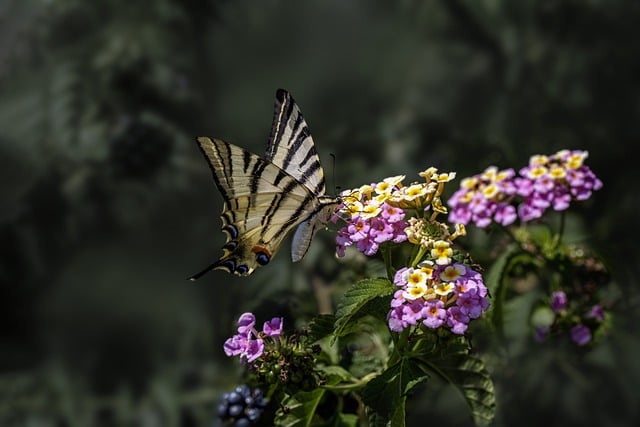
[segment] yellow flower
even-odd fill
[[[352,202],[346,202],[345,205],[345,209],[346,213],[352,217],[358,215],[363,211],[364,207],[362,203],[358,201],[354,201]]]
[[[465,203],[469,203],[472,200],[475,193],[474,191],[469,191],[461,198],[461,202]]]
[[[384,179],[383,182],[384,182],[392,187],[397,187],[401,186],[401,182],[405,179],[405,175],[397,175],[399,176],[389,177]]]
[[[360,215],[360,217],[364,219],[368,219],[376,217],[381,211],[380,207],[374,204],[368,204],[361,210]]]
[[[536,166],[538,167],[531,168],[528,172],[527,174],[529,179],[535,179],[539,178],[543,176],[547,173],[547,168],[543,166]]]
[[[410,286],[402,293],[403,297],[410,300],[414,300],[422,297],[428,292],[428,288],[425,282],[424,284],[418,284],[414,286]]]
[[[478,183],[478,179],[475,177],[468,177],[461,180],[460,186],[464,188],[471,189],[475,189]]]
[[[371,198],[371,194],[373,191],[373,187],[370,185],[364,185],[360,187],[358,191],[365,197],[368,199]]]
[[[465,267],[459,264],[454,265],[450,265],[445,268],[440,274],[440,279],[446,282],[453,282],[457,280],[460,276],[466,273]]]
[[[455,286],[453,282],[439,282],[434,288],[435,293],[440,296],[445,296],[449,294],[454,291],[455,287]]]
[[[508,177],[509,176],[507,172],[508,171],[500,171],[496,176],[496,181],[502,181]]]
[[[450,243],[442,240],[434,242],[433,249],[431,250],[431,254],[436,260],[436,264],[441,265],[446,265],[451,263],[451,256],[453,255],[453,251],[450,247]]]
[[[549,160],[547,156],[543,155],[534,155],[530,157],[530,160],[529,165],[534,166],[539,166],[547,164]]]
[[[426,273],[420,269],[408,269],[404,274],[404,279],[409,287],[417,286],[422,285],[426,285],[428,277]]]
[[[582,166],[584,160],[588,156],[588,152],[584,151],[586,152],[575,153],[568,157],[566,161],[566,167],[570,169],[577,169]]]
[[[426,188],[421,184],[414,184],[405,188],[404,194],[404,198],[407,200],[412,201],[419,197],[423,196],[427,194]]]
[[[436,180],[438,182],[442,182],[442,183],[451,181],[452,180],[455,178],[456,174],[455,172],[452,172],[448,173],[442,173],[437,175]]]
[[[499,192],[499,190],[498,186],[494,184],[489,184],[491,185],[486,186],[482,191],[483,196],[487,199],[491,199],[496,196]]]
[[[433,167],[431,167],[427,169],[426,170],[419,173],[419,176],[425,178],[428,183],[431,179],[432,179],[433,175],[437,174],[437,168]]]
[[[566,170],[563,168],[558,166],[554,166],[550,169],[549,174],[550,176],[555,179],[561,179],[565,177],[566,175]]]
[[[378,183],[375,186],[375,192],[379,195],[386,195],[391,193],[393,189],[393,186],[387,182],[383,181]]]

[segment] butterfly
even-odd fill
[[[222,229],[227,238],[221,258],[190,278],[195,281],[210,270],[219,269],[241,276],[250,275],[256,268],[268,264],[289,232],[297,226],[292,241],[292,259],[295,263],[304,257],[316,232],[328,222],[339,204],[339,199],[327,195],[323,170],[308,126],[291,94],[285,90],[279,88],[276,92],[273,121],[265,156],[261,157],[237,146],[218,139],[203,136],[197,138],[199,147],[212,170],[214,181],[224,200],[224,207],[221,215]]]

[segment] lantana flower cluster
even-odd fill
[[[426,181],[403,186],[404,176],[389,177],[380,182],[342,193],[343,203],[338,213],[348,224],[340,229],[336,238],[337,254],[343,256],[346,247],[355,243],[357,249],[370,257],[376,253],[381,243],[390,241],[396,243],[407,242],[414,245],[413,255],[408,267],[402,267],[395,273],[394,282],[399,289],[395,292],[387,318],[390,329],[396,333],[420,323],[428,328],[448,327],[453,333],[464,334],[470,321],[479,317],[489,306],[487,289],[481,275],[463,263],[454,259],[461,258],[452,245],[453,240],[467,233],[463,224],[457,224],[452,234],[448,225],[437,221],[437,215],[448,213],[440,199],[445,183],[455,178],[455,173],[439,173],[434,167],[419,173]]]
[[[485,310],[489,307],[488,292],[481,275],[464,264],[457,262],[446,265],[439,265],[426,261],[415,267],[403,268],[397,271],[394,278],[394,283],[398,288],[391,303],[392,308],[388,315],[389,326],[392,331],[399,332],[411,325],[415,325],[420,322],[425,326],[432,329],[447,327],[455,334],[464,334],[470,321],[480,317]]]
[[[397,243],[404,241],[407,237],[404,232],[407,224],[404,220],[406,214],[404,209],[400,208],[397,203],[393,203],[395,193],[401,190],[401,182],[405,176],[389,177],[380,182],[362,186],[358,189],[345,191],[340,195],[344,201],[338,212],[345,218],[347,224],[337,232],[336,243],[336,251],[339,256],[344,256],[346,247],[355,244],[358,250],[368,256],[375,255],[382,243],[390,241]],[[338,216],[333,219],[337,220]]]
[[[405,219],[408,210],[413,209],[422,212],[433,208],[435,214],[447,211],[439,200],[445,183],[455,178],[455,173],[438,173],[436,168],[430,168],[419,175],[427,180],[422,183],[413,183],[408,186],[403,186],[404,175],[390,177],[378,182],[363,186],[357,189],[344,191],[340,194],[343,201],[334,219],[343,218],[347,224],[338,231],[336,239],[336,251],[339,256],[344,256],[345,248],[355,243],[358,250],[368,256],[376,254],[381,244],[387,242],[400,243],[406,241],[409,236],[406,231],[409,224]]]
[[[588,155],[588,151],[574,150],[561,150],[552,155],[535,155],[531,157],[528,165],[520,169],[517,175],[513,169],[498,170],[496,166],[491,166],[482,173],[462,180],[460,187],[449,200],[450,211],[449,222],[466,224],[473,223],[483,229],[494,222],[504,226],[510,225],[518,219],[524,223],[541,217],[548,208],[558,211],[566,210],[573,201],[580,201],[588,199],[594,191],[600,189],[603,185],[601,181],[584,162]]]

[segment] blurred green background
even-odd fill
[[[538,350],[522,353],[519,364],[496,365],[499,425],[579,425],[583,423],[624,426],[639,423],[640,343],[634,331],[638,319],[638,255],[636,220],[638,185],[636,146],[640,136],[640,2],[616,0],[330,1],[94,0],[0,0],[0,280],[1,286],[0,425],[57,426],[189,426],[212,425],[216,397],[237,383],[242,370],[222,353],[222,342],[234,332],[234,321],[242,311],[264,308],[264,317],[317,308],[309,281],[331,281],[342,267],[334,258],[330,233],[320,233],[302,264],[290,265],[286,241],[272,265],[243,280],[215,271],[193,284],[185,279],[219,257],[224,238],[220,225],[221,200],[194,137],[215,136],[262,154],[270,128],[276,88],[290,90],[307,119],[332,189],[354,187],[392,175],[406,174],[409,182],[430,165],[468,177],[493,164],[503,168],[524,166],[532,154],[550,154],[562,148],[589,150],[588,164],[606,185],[588,201],[572,208],[574,229],[605,259],[620,293],[611,337],[576,369],[537,369],[547,355]],[[414,400],[412,426],[426,419],[446,425],[469,425],[464,411],[446,389],[427,389]],[[490,261],[491,246],[470,246],[474,258]]]

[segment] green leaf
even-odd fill
[[[335,316],[331,314],[316,315],[309,323],[308,328],[308,337],[311,343],[316,342],[328,336],[333,333],[334,329],[335,320]]]
[[[339,337],[347,334],[351,332],[355,321],[364,316],[369,315],[384,319],[389,309],[389,301],[388,296],[392,295],[394,291],[394,286],[388,279],[380,278],[374,279],[368,278],[358,282],[347,291],[339,304],[337,309],[334,335],[332,339],[332,343]]]
[[[490,316],[491,323],[500,339],[504,338],[504,309],[509,287],[509,275],[519,258],[523,257],[527,258],[531,256],[522,252],[519,246],[513,244],[503,252],[501,254],[492,265],[485,277],[485,283],[488,288],[492,299],[490,307],[487,315]]]
[[[325,425],[325,421],[315,413],[326,391],[323,389],[317,389],[310,392],[299,392],[294,395],[289,397],[281,403],[286,410],[285,412],[281,407],[276,413],[276,417],[274,421],[275,426],[288,427],[313,426]]]
[[[331,419],[331,423],[327,424],[328,426],[339,427],[357,427],[359,424],[359,419],[355,414],[351,414],[337,413],[335,417]]]
[[[378,376],[370,381],[362,391],[361,396],[364,403],[376,413],[375,421],[377,426],[381,423],[389,423],[394,426],[405,426],[405,404],[407,395],[415,386],[424,381],[429,377],[416,361],[409,359],[401,359],[400,361],[387,369]]]
[[[430,372],[434,372],[457,388],[463,396],[470,408],[472,417],[476,425],[481,426],[490,424],[495,416],[495,396],[494,385],[483,361],[476,357],[469,354],[469,345],[464,337],[452,341],[449,345],[436,354],[435,357],[425,357],[420,359],[426,364],[420,366]]]
[[[354,376],[348,371],[340,366],[334,365],[322,365],[317,367],[318,370],[327,377],[327,384],[333,385],[342,382],[348,382],[354,380]]]

